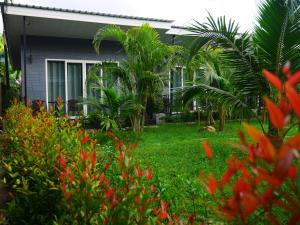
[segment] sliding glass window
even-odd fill
[[[95,82],[94,78],[89,84],[90,73],[94,73],[93,77],[97,79],[96,83],[105,87],[114,88],[119,89],[116,71],[118,64],[113,62],[104,63],[106,68],[98,65],[96,61],[88,61],[88,62],[77,60],[47,60],[47,98],[48,108],[52,106],[55,107],[56,99],[58,96],[62,97],[64,104],[63,110],[71,116],[76,116],[83,111],[86,113],[95,110],[95,107],[85,106],[82,103],[84,99],[93,99],[101,103],[101,97],[103,97],[100,89],[93,88]]]
[[[54,109],[56,101],[57,97],[62,97],[62,98],[65,103],[65,63],[61,61],[48,61],[47,69],[48,75],[48,81],[47,79],[48,87],[48,107],[52,106]]]
[[[82,64],[80,63],[67,63],[67,91],[68,95],[67,98],[68,100],[67,105],[68,109],[67,111],[70,116],[74,116],[79,114],[83,109],[83,105],[78,103],[81,103],[83,99],[83,77]]]

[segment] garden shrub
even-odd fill
[[[114,133],[108,130],[105,145],[102,141],[103,133],[95,130],[91,131],[84,130],[79,121],[70,119],[62,113],[63,105],[61,99],[57,99],[57,112],[48,112],[44,110],[43,102],[39,104],[40,110],[33,116],[31,109],[21,104],[14,104],[7,112],[5,119],[5,132],[0,137],[6,144],[2,144],[0,157],[2,170],[0,188],[7,191],[7,205],[2,207],[7,224],[194,224],[199,219],[195,213],[188,215],[182,222],[181,217],[168,212],[170,201],[161,198],[160,186],[154,173],[136,162],[133,157],[137,144],[129,139],[126,132]],[[278,91],[277,104],[265,97],[266,107],[275,133],[267,134],[245,123],[245,129],[250,138],[246,138],[243,132],[239,132],[241,143],[234,145],[245,153],[232,156],[228,159],[228,168],[219,180],[215,175],[200,173],[200,178],[214,202],[209,206],[214,213],[228,223],[243,224],[263,223],[282,224],[297,224],[300,220],[300,179],[299,166],[300,132],[288,137],[290,127],[299,124],[300,112],[300,97],[295,88],[300,81],[300,72],[293,74],[285,67],[286,80],[283,84],[274,74],[267,71],[264,73],[267,79]],[[207,140],[203,146],[209,161],[213,161],[213,153]],[[298,121],[292,120],[294,114]],[[203,200],[204,204],[211,201]],[[279,217],[284,213],[284,218]]]
[[[211,205],[212,210],[219,216],[230,223],[247,224],[252,224],[260,222],[275,224],[298,224],[300,221],[300,181],[299,164],[300,134],[299,132],[290,137],[285,137],[292,127],[299,124],[300,112],[300,96],[297,92],[295,87],[300,82],[300,72],[293,74],[289,71],[289,68],[284,68],[283,72],[286,76],[286,80],[283,84],[276,75],[264,70],[264,74],[267,79],[278,91],[278,104],[276,104],[267,97],[265,97],[265,103],[272,126],[277,132],[271,134],[267,134],[247,124],[244,124],[245,130],[251,139],[250,143],[245,137],[244,133],[240,131],[240,143],[235,145],[239,149],[246,153],[245,157],[239,158],[233,154],[228,161],[228,167],[226,171],[222,176],[220,180],[216,179],[214,175],[200,173],[200,179],[214,199],[215,205]],[[203,146],[209,160],[213,160],[213,153],[207,141],[204,141]],[[293,113],[299,118],[296,122],[290,120]],[[279,217],[284,213],[284,218]]]
[[[105,145],[99,144],[97,131],[87,132],[83,129],[78,121],[71,120],[67,117],[62,115],[62,101],[58,99],[57,112],[46,112],[42,103],[40,105],[40,111],[33,115],[31,109],[21,104],[14,104],[6,113],[6,128],[5,135],[9,137],[11,143],[1,149],[1,166],[5,171],[2,181],[9,189],[10,201],[4,209],[8,224],[124,224],[124,220],[131,224],[153,224],[179,220],[169,217],[167,210],[168,204],[162,201],[154,183],[151,171],[142,169],[134,160],[134,150],[138,145],[130,142],[128,136],[124,137],[124,141],[109,131],[107,135],[109,139]],[[125,136],[124,132],[119,136]]]

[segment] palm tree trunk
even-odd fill
[[[224,131],[225,121],[225,110],[223,105],[219,105],[218,109],[219,113],[219,131]]]

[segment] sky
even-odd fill
[[[116,14],[122,14],[126,15],[147,17],[176,20],[175,25],[188,25],[192,23],[194,19],[203,22],[209,11],[213,17],[221,16],[225,15],[226,17],[231,18],[238,22],[239,22],[242,31],[253,29],[255,20],[257,16],[257,11],[258,5],[261,0],[13,0],[14,3],[18,3],[32,5],[48,6],[61,8],[85,10]],[[1,19],[0,29],[2,30],[2,21]]]

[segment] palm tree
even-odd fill
[[[258,99],[255,102],[261,105],[263,95],[270,95],[276,100],[273,90],[262,75],[262,70],[265,68],[280,75],[280,79],[284,79],[280,74],[281,69],[286,62],[290,61],[292,66],[292,71],[300,69],[300,60],[299,56],[300,50],[300,0],[264,0],[259,7],[259,14],[256,26],[253,33],[246,32],[240,33],[238,24],[231,20],[227,21],[224,16],[214,20],[210,14],[204,24],[196,22],[186,29],[192,32],[193,40],[190,46],[191,51],[190,60],[203,46],[212,46],[220,48],[223,50],[220,54],[223,64],[233,73],[230,80],[233,88],[231,92],[225,91],[212,87],[206,87],[206,91],[214,98],[229,105],[234,109],[246,108],[254,113],[253,106],[249,105],[249,97]],[[269,122],[269,135],[274,130]]]
[[[95,36],[94,41],[94,45],[97,52],[100,51],[102,41],[108,38],[112,38],[120,43],[127,57],[126,59],[121,62],[118,68],[117,76],[119,77],[123,87],[125,87],[127,93],[133,95],[137,105],[141,105],[143,108],[137,107],[134,113],[130,117],[132,125],[134,131],[142,134],[144,125],[145,114],[148,98],[157,96],[164,85],[163,80],[164,80],[163,75],[167,75],[171,64],[173,61],[172,57],[175,55],[176,47],[166,45],[161,41],[158,33],[151,27],[147,24],[145,24],[140,27],[136,27],[132,28],[127,31],[122,30],[120,27],[112,25],[99,30]]]
[[[208,91],[212,90],[229,91],[229,80],[230,71],[224,68],[218,55],[221,50],[209,48],[205,50],[200,49],[196,56],[189,62],[188,67],[191,72],[196,74],[194,85],[195,86],[184,88],[183,93],[183,102],[186,106],[195,99],[204,100],[208,113],[207,121],[207,125],[213,125],[213,115],[212,111],[215,105],[219,115],[219,130],[222,131],[224,130],[225,121],[225,117],[229,109],[226,110],[226,106],[225,102],[220,101],[216,98],[212,98]]]

